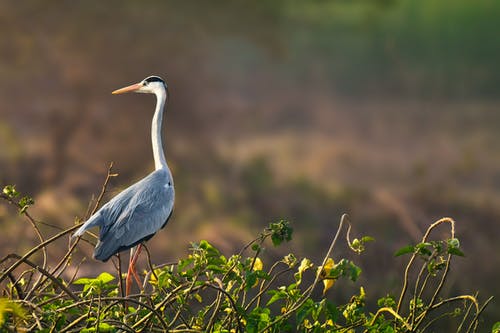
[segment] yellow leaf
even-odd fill
[[[332,258],[328,258],[326,262],[324,267],[327,272],[328,274],[334,266],[335,264],[333,259]]]
[[[261,271],[263,268],[263,264],[260,258],[258,256],[255,260],[253,268],[254,271]]]
[[[310,260],[308,258],[304,258],[301,262],[301,263],[298,269],[298,273],[301,274],[306,270],[309,268],[310,268],[311,264]]]
[[[323,280],[324,287],[323,291],[323,295],[334,285],[335,281],[334,279],[328,277],[331,271],[335,264],[333,259],[332,258],[328,258],[324,266],[325,267],[320,267],[319,273]]]
[[[12,316],[14,316],[22,319],[25,318],[25,311],[21,306],[20,304],[16,303],[4,298],[0,298],[0,325],[3,325],[6,317],[5,314],[8,313]]]
[[[308,269],[312,266],[312,264],[308,258],[304,258],[301,262],[300,267],[299,265],[298,271],[295,275],[296,281],[298,286],[301,282],[303,272]]]
[[[234,280],[230,280],[227,285],[226,290],[227,292],[231,292],[230,291],[234,285],[235,283],[235,281]]]
[[[333,327],[334,325],[333,321],[332,319],[328,319],[325,323],[325,326],[328,326]]]
[[[150,275],[150,281],[149,279],[150,284],[155,285],[157,285],[158,282],[157,277],[160,273],[162,271],[159,269],[155,269],[153,274]],[[148,274],[146,273],[145,273],[146,275]]]
[[[325,279],[323,282],[324,286],[323,292],[323,296],[326,292],[328,290],[334,285],[335,280],[331,279]]]

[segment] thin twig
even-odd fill
[[[63,333],[69,331],[70,329],[79,324],[82,320],[87,318],[88,316],[88,314],[86,313],[77,318],[70,323],[59,332]]]
[[[483,305],[476,314],[474,318],[470,324],[468,329],[467,332],[467,333],[471,332],[471,329],[473,329],[473,331],[476,331],[478,323],[479,323],[478,319],[481,314],[485,309],[490,302],[491,302],[494,297],[492,296],[488,298]]]
[[[279,316],[268,324],[262,331],[265,331],[274,325],[278,322],[283,320],[287,318],[293,314],[297,310],[301,307],[310,296],[318,283],[320,279],[321,269],[315,274],[315,279],[311,286],[305,291],[301,299],[292,307],[285,313],[283,315]],[[321,267],[324,267],[327,261],[331,256],[331,254],[339,236],[344,224],[348,219],[348,214],[343,214],[340,220],[339,226],[335,235],[334,239],[333,239],[327,252],[323,259]]]
[[[16,291],[19,299],[23,299],[24,297],[24,293],[20,285],[19,284],[20,278],[19,278],[16,280],[11,272],[8,275],[9,279],[11,282],[12,286]],[[13,297],[13,292],[12,290],[10,291],[11,297],[12,299]]]
[[[403,287],[399,299],[396,310],[397,313],[400,313],[401,306],[408,287],[409,279],[409,271],[413,263],[417,256],[417,252],[414,252],[407,265],[405,269],[404,277],[403,282]],[[422,243],[426,241],[430,233],[434,228],[443,223],[451,223],[451,232],[452,238],[454,238],[455,232],[455,223],[453,219],[446,217],[437,221],[430,226],[427,230],[422,239]],[[436,297],[439,292],[442,286],[442,282],[437,290]],[[444,282],[444,280],[441,281]]]
[[[472,310],[472,306],[475,304],[473,302],[469,302],[471,303],[469,304],[460,324],[457,329],[456,333],[459,333],[462,329],[463,325],[465,324],[466,320],[469,315],[471,310]],[[477,298],[478,294],[476,293],[474,297]]]
[[[383,312],[387,312],[394,316],[394,317],[404,325],[406,329],[411,330],[411,326],[396,312],[391,308],[389,307],[382,307],[384,308],[380,308],[376,313],[369,324],[369,326],[373,326],[376,320]]]
[[[69,262],[70,257],[78,242],[74,242],[63,257],[55,267],[52,271],[51,274],[57,278],[63,273]],[[38,287],[47,281],[47,277],[43,278],[45,279],[40,280],[36,283],[33,286],[28,293],[26,297],[26,298],[30,298],[30,297]],[[64,264],[65,266],[60,272],[56,274],[57,270],[59,270]]]
[[[416,322],[413,328],[415,330],[418,328],[426,314],[432,309],[435,302],[438,296],[444,285],[447,276],[450,269],[450,265],[452,257],[450,253],[447,258],[445,268],[441,277],[440,282],[433,295],[427,307],[423,312],[423,315],[420,320]],[[432,230],[434,228],[440,224],[445,223],[451,223],[451,239],[455,238],[455,221],[450,218],[442,218],[430,226],[424,236],[423,242],[425,242],[428,236]]]
[[[39,228],[38,227],[35,220],[29,213],[26,208],[22,213],[28,220],[32,226],[40,241],[40,243],[44,243],[44,239]],[[19,209],[23,209],[24,207],[20,205],[20,203],[16,201],[12,198],[2,193],[0,193],[0,197],[4,199]],[[43,263],[42,267],[45,269],[46,268],[47,260],[47,253],[45,247],[43,250]]]
[[[32,226],[35,231],[36,234],[39,239],[40,243],[44,243],[44,237],[43,237],[41,232],[36,223],[35,219],[31,216],[27,210],[27,208],[23,207],[20,203],[16,201],[12,198],[2,193],[0,196],[1,197],[6,200],[11,204],[17,207],[22,214],[26,217]],[[47,252],[46,247],[42,248],[43,261],[42,268],[46,270],[47,264]],[[43,277],[43,275],[40,275],[35,283],[35,285],[39,284]]]
[[[116,173],[112,173],[113,163],[114,162],[110,162],[110,164],[108,168],[107,175],[103,184],[99,195],[97,199],[93,209],[90,214],[91,216],[97,211],[105,193],[106,193],[107,187],[109,182],[112,177],[115,177],[119,175]]]
[[[36,269],[41,273],[51,279],[53,283],[59,287],[62,290],[71,298],[76,301],[78,301],[78,298],[63,284],[49,272],[42,267],[32,262],[27,259],[20,256],[16,254],[11,254],[7,257],[18,259],[20,261],[18,262],[23,262],[28,265]]]
[[[28,258],[39,250],[47,246],[47,245],[64,236],[79,228],[83,223],[80,223],[69,228],[55,235],[34,247],[24,255],[15,263],[12,265],[0,275],[0,283],[5,279],[7,275],[19,266],[24,260]],[[11,257],[11,253],[0,260],[0,263],[2,263]],[[16,256],[18,254],[13,254]]]

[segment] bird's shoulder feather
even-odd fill
[[[166,170],[160,169],[153,172],[138,182],[132,185],[121,192],[101,208],[101,214],[103,218],[103,223],[101,227],[100,240],[109,232],[113,233],[114,238],[118,239],[122,237],[124,233],[134,230],[135,234],[139,236],[145,233],[153,233],[157,231],[173,209],[174,191],[171,174]]]

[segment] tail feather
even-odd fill
[[[102,222],[102,217],[100,213],[101,212],[98,212],[92,216],[73,234],[73,238],[74,237],[82,236],[85,231],[95,226],[100,226]]]
[[[113,242],[108,241],[104,240],[105,241],[98,241],[94,251],[93,258],[102,261],[106,261],[112,256],[120,250],[120,246]]]
[[[154,236],[154,233],[146,236],[128,244],[123,244],[119,239],[115,239],[112,234],[108,233],[100,240],[99,240],[95,248],[93,258],[99,260],[106,262],[113,255],[118,253],[129,249],[136,246],[140,243],[144,242],[148,240]]]

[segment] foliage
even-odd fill
[[[144,272],[144,281],[139,294],[123,297],[121,264],[115,275],[104,271],[95,278],[63,279],[63,273],[71,264],[71,255],[80,239],[70,245],[66,255],[56,267],[48,267],[46,248],[52,245],[56,239],[69,236],[80,224],[45,239],[35,228],[41,242],[24,255],[10,254],[2,259],[0,281],[4,298],[0,299],[0,329],[9,331],[22,330],[47,332],[58,331],[62,332],[173,331],[207,332],[285,332],[290,331],[313,332],[429,332],[438,321],[445,317],[452,317],[456,323],[456,332],[476,332],[480,316],[490,299],[480,305],[476,295],[463,295],[448,297],[441,295],[452,257],[463,255],[454,230],[454,220],[447,218],[441,219],[430,226],[420,243],[405,247],[396,252],[396,256],[411,255],[405,270],[402,289],[398,299],[389,295],[380,298],[372,311],[364,285],[358,287],[359,291],[345,301],[327,296],[340,280],[348,280],[356,284],[362,269],[350,258],[333,259],[334,250],[347,219],[345,214],[321,263],[289,254],[273,262],[266,262],[261,258],[267,241],[276,247],[292,239],[292,229],[286,219],[270,224],[259,236],[244,247],[239,253],[226,256],[206,240],[191,244],[190,254],[176,263],[154,266],[149,262],[149,269]],[[27,211],[33,201],[26,197],[21,198],[13,186],[6,186],[1,197],[15,206],[36,228],[36,222]],[[350,225],[346,235],[347,246],[356,254],[363,254],[366,244],[374,239],[366,236],[350,240]],[[430,231],[443,224],[450,224],[451,238],[443,240],[429,240]],[[43,264],[38,264],[30,260],[39,252],[43,253]],[[498,332],[500,323],[496,323],[491,331]],[[103,190],[112,175],[110,169]],[[316,292],[322,284],[322,293]]]

